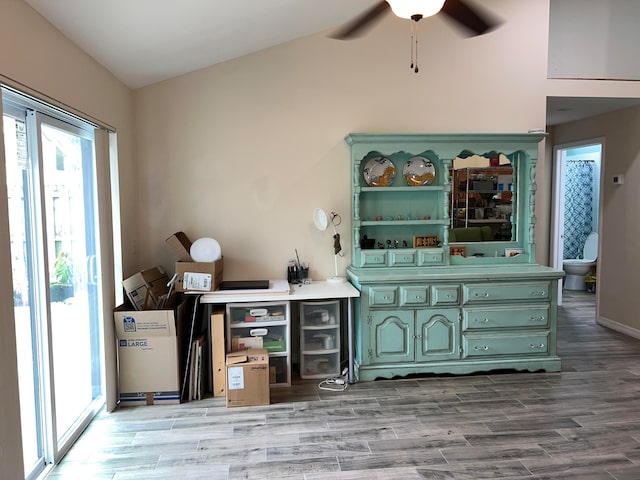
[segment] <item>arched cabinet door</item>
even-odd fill
[[[376,311],[371,313],[371,326],[370,330],[372,337],[368,353],[371,363],[405,362],[410,362],[414,361],[415,344],[414,337],[415,330],[414,321],[414,311],[395,311]]]
[[[416,361],[430,361],[460,359],[460,318],[459,310],[455,308],[450,309],[424,310],[418,310],[416,313]]]

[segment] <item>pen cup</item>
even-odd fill
[[[310,283],[309,274],[309,267],[302,267],[302,266],[298,268],[298,279],[299,283],[305,284],[309,284]]]

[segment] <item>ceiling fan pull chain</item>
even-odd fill
[[[415,29],[414,26],[414,22],[410,22],[410,52],[411,50],[410,68],[413,69],[414,67],[414,33]]]
[[[418,25],[416,21],[415,26],[415,64],[414,73],[418,73],[419,69],[418,64]]]

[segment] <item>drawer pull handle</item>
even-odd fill
[[[540,316],[534,317],[532,315],[531,320],[534,321],[544,321],[545,319],[545,317],[544,316]]]
[[[531,291],[530,295],[533,296],[546,296],[546,292],[544,291]]]
[[[474,350],[479,351],[481,350],[486,351],[490,348],[489,347],[485,345],[481,346],[474,346]]]
[[[445,296],[450,299],[451,298],[453,298],[453,295],[450,293]]]
[[[416,295],[415,298],[417,300],[422,300],[422,297],[420,295]]]
[[[487,292],[477,292],[476,294],[475,292],[475,297],[485,297],[483,298],[489,297],[489,293]]]
[[[530,344],[530,348],[534,349],[538,349],[546,347],[545,346],[545,344],[541,342],[537,344],[532,343]]]
[[[385,300],[388,300],[389,298],[389,297],[385,295],[384,297],[383,295],[383,299]]]
[[[489,321],[489,319],[487,318],[476,318],[473,320],[477,323],[488,323]]]

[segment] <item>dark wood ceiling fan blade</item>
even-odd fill
[[[460,26],[471,36],[477,36],[485,34],[498,27],[501,22],[494,16],[476,7],[472,7],[469,2],[462,0],[446,0],[441,11],[448,18]]]
[[[355,38],[363,34],[377,22],[382,18],[383,14],[390,10],[389,4],[385,1],[380,1],[371,8],[360,15],[329,36],[335,39],[345,40]]]

